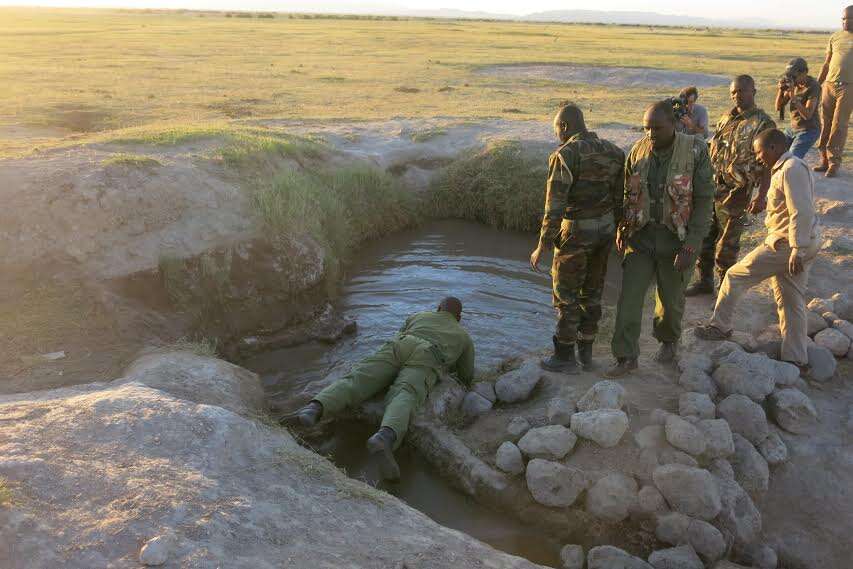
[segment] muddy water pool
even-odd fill
[[[358,333],[333,346],[314,343],[263,354],[243,364],[261,374],[272,401],[295,410],[351,363],[375,349],[397,332],[408,314],[433,308],[444,295],[456,295],[464,302],[463,322],[476,344],[478,373],[497,367],[503,360],[549,346],[554,323],[549,276],[532,272],[528,260],[536,239],[536,235],[498,231],[472,223],[445,221],[404,232],[364,248],[349,269],[349,276],[335,304],[342,314],[357,321]],[[560,545],[505,514],[490,511],[449,486],[417,453],[406,447],[399,452],[403,481],[384,488],[442,524],[464,532],[505,551],[556,567]],[[336,425],[332,435],[310,443],[356,478],[375,481],[375,474],[366,460],[363,441],[372,433],[370,426],[349,423]],[[612,301],[616,290],[609,284],[604,296]]]

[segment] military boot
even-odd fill
[[[382,479],[394,481],[400,479],[400,470],[393,453],[394,444],[396,440],[396,433],[389,427],[383,426],[372,436],[367,440],[367,447],[370,454],[378,460],[379,468]]]
[[[813,168],[813,171],[818,172],[826,172],[829,167],[829,163],[828,154],[826,150],[820,150],[820,154],[821,160],[819,164]]]
[[[685,296],[689,297],[709,294],[713,294],[715,292],[713,274],[709,272],[705,274],[700,274],[698,279],[693,282],[690,286],[685,289]]]
[[[594,369],[594,364],[592,356],[594,340],[578,340],[577,347],[578,345],[578,358],[585,370]]]
[[[322,416],[323,408],[321,403],[317,401],[311,401],[304,407],[293,413],[286,415],[279,420],[280,424],[291,427],[297,427],[310,428],[316,426]]]
[[[634,357],[621,357],[616,359],[616,363],[610,368],[604,372],[605,377],[612,378],[618,378],[623,377],[638,369],[638,358]]]
[[[678,348],[676,342],[662,342],[657,352],[652,359],[657,362],[663,364],[671,364],[676,360]]]
[[[554,336],[553,338],[554,350],[554,354],[546,358],[541,361],[541,367],[547,371],[571,374],[579,374],[578,365],[575,356],[575,345],[562,343]]]

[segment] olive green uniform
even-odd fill
[[[755,107],[741,114],[734,108],[718,122],[711,144],[710,153],[716,187],[712,224],[709,232],[703,243],[697,267],[700,279],[713,283],[713,268],[716,267],[720,282],[728,269],[737,262],[747,209],[754,186],[758,185],[765,171],[755,155],[752,145],[755,138],[760,132],[776,127],[775,122],[761,109]]]
[[[400,445],[406,433],[413,412],[421,405],[438,380],[442,370],[455,371],[460,381],[467,385],[471,382],[474,372],[474,347],[471,338],[452,313],[444,311],[419,313],[409,317],[396,338],[384,344],[378,351],[357,363],[346,376],[321,391],[314,399],[323,405],[323,417],[332,416],[349,407],[357,406],[388,388],[382,425],[392,428],[396,435],[395,446]]]
[[[569,138],[549,159],[549,173],[546,189],[546,201],[540,236],[540,243],[553,243],[555,247],[551,272],[552,280],[553,303],[558,315],[555,337],[560,344],[572,344],[579,340],[594,341],[601,315],[601,299],[608,259],[613,242],[616,225],[621,218],[622,200],[622,183],[625,154],[620,148],[590,132],[580,132]]]
[[[714,189],[711,168],[706,144],[699,138],[689,137],[692,141],[693,167],[691,184],[692,190],[691,203],[685,205],[679,213],[685,217],[683,236],[674,230],[666,215],[675,215],[666,211],[668,176],[675,146],[659,151],[652,150],[648,139],[643,139],[635,145],[628,157],[625,168],[625,201],[631,201],[631,179],[636,174],[640,177],[637,165],[640,160],[648,160],[648,172],[645,180],[640,180],[648,209],[648,219],[638,223],[639,227],[627,239],[627,245],[623,260],[623,277],[612,344],[612,352],[616,358],[634,358],[638,356],[643,306],[647,291],[652,282],[657,284],[653,336],[661,342],[677,342],[680,337],[685,300],[684,290],[689,280],[691,269],[677,271],[674,266],[675,255],[686,244],[697,250],[707,232],[711,219]]]

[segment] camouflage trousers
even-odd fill
[[[720,200],[715,200],[712,223],[708,234],[703,241],[697,265],[698,278],[713,283],[713,271],[715,266],[721,283],[729,268],[737,262],[740,249],[740,240],[745,228],[744,223],[746,216],[745,205],[735,204]],[[740,192],[747,189],[733,190]]]
[[[591,341],[595,338],[602,313],[601,300],[609,255],[614,242],[615,226],[612,213],[598,218],[575,220],[563,220],[551,270],[552,280],[553,303],[558,317],[555,335],[558,342],[566,344],[575,343],[578,339]]]

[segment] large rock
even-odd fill
[[[815,344],[807,348],[809,368],[809,377],[814,380],[820,382],[828,381],[834,376],[837,366],[837,362],[832,352],[828,349]]]
[[[673,545],[678,545],[687,543],[688,535],[688,530],[691,522],[691,518],[679,512],[669,512],[657,517],[656,524],[655,535],[662,542]]]
[[[747,563],[751,566],[757,569],[776,569],[778,565],[778,556],[773,548],[765,544],[756,543],[741,547],[736,548],[733,553],[734,558],[740,562]]]
[[[829,299],[813,298],[807,305],[807,309],[821,315],[826,312],[834,312],[834,300]]]
[[[729,458],[737,481],[752,497],[761,496],[766,492],[769,486],[769,470],[767,462],[750,442],[738,434],[734,434],[735,453]]]
[[[838,319],[832,322],[831,327],[841,332],[846,336],[853,342],[853,325],[850,321]]]
[[[538,362],[530,360],[517,369],[504,374],[495,382],[495,390],[498,401],[505,403],[514,403],[523,401],[529,398],[532,392],[543,376],[543,372],[540,367]]]
[[[565,466],[561,464],[541,459],[533,459],[528,463],[526,473],[526,480],[528,488],[535,501],[543,505],[551,507],[560,508],[571,506],[582,492],[587,488],[587,478],[581,470]]]
[[[348,477],[327,459],[300,446],[285,429],[252,418],[263,411],[263,389],[257,375],[218,360],[182,353],[148,356],[131,367],[121,381],[0,397],[0,417],[14,419],[0,422],[0,475],[18,495],[0,508],[0,564],[6,569],[136,567],[139,547],[153,536],[162,536],[174,529],[175,541],[166,561],[168,567],[337,567],[343,562],[354,567],[397,567],[402,563],[439,569],[485,566],[507,569],[534,569],[537,565],[497,551],[457,531],[446,529],[391,495]]]
[[[582,545],[571,544],[563,547],[560,552],[561,569],[583,569],[584,561],[584,551]]]
[[[689,454],[697,456],[702,454],[706,448],[706,442],[703,432],[691,423],[680,417],[672,414],[667,420],[665,427],[667,441],[675,447]]]
[[[653,479],[655,486],[659,489],[673,509],[688,516],[710,521],[720,512],[721,506],[719,490],[711,473],[703,469],[674,464],[657,467],[653,473]]]
[[[577,409],[581,412],[593,411],[603,409],[613,409],[618,410],[623,408],[625,404],[625,389],[618,383],[614,381],[609,380],[596,383],[591,387],[577,403]]]
[[[506,429],[507,436],[514,442],[519,440],[524,434],[530,430],[531,426],[528,420],[524,417],[520,416],[515,416],[508,423]]]
[[[517,475],[522,474],[525,470],[525,464],[520,449],[510,441],[506,441],[500,445],[497,451],[495,461],[496,466],[501,470],[511,475]]]
[[[531,458],[541,458],[551,460],[559,460],[565,457],[574,447],[578,437],[570,430],[560,425],[550,425],[529,430],[521,439],[518,444],[518,448],[527,456]]]
[[[492,409],[493,405],[493,402],[476,392],[472,391],[465,395],[462,404],[462,411],[466,420],[470,421],[486,413]]]
[[[572,416],[576,410],[574,402],[563,398],[553,398],[547,403],[546,414],[549,424],[568,426]]]
[[[663,496],[658,489],[651,485],[645,485],[639,491],[637,497],[637,511],[642,514],[647,515],[657,515],[666,513],[669,509],[667,504]]]
[[[787,431],[799,434],[812,432],[818,424],[818,413],[812,401],[803,393],[796,389],[790,388],[777,390],[770,396],[770,407],[771,415],[780,426]]]
[[[821,315],[811,310],[806,310],[807,322],[807,332],[808,336],[813,336],[829,326]]]
[[[157,566],[164,565],[167,561],[171,550],[173,546],[174,538],[170,535],[168,536],[157,536],[147,541],[140,550],[139,557],[140,563],[147,566]]]
[[[709,395],[704,393],[690,392],[680,394],[678,407],[679,413],[682,417],[693,416],[703,419],[713,419],[716,414],[716,408]]]
[[[718,404],[717,409],[718,416],[727,421],[732,431],[741,435],[754,444],[759,444],[767,437],[769,430],[766,415],[763,408],[744,395],[731,395]]]
[[[641,429],[634,434],[635,441],[640,448],[659,448],[667,444],[665,429],[663,425],[653,424],[654,425],[649,425]]]
[[[713,371],[714,364],[710,357],[707,354],[699,353],[686,352],[681,354],[678,360],[677,365],[679,371],[683,372],[689,369],[695,369],[703,372],[709,374]]]
[[[706,521],[691,519],[687,531],[687,541],[693,548],[705,561],[712,562],[717,560],[724,556],[727,548],[725,540],[721,532],[715,527]]]
[[[837,292],[829,299],[833,302],[834,312],[836,313],[842,318],[849,321],[853,321],[853,299],[848,293]]]
[[[579,437],[591,440],[603,447],[608,448],[617,445],[628,428],[629,422],[627,415],[623,411],[611,409],[601,409],[593,411],[581,412],[573,415],[571,421],[571,430]]]
[[[638,489],[636,481],[632,478],[621,473],[610,473],[597,481],[587,492],[586,505],[586,511],[600,519],[612,522],[618,522],[627,518],[631,511],[635,510],[638,502]]]
[[[495,384],[491,382],[485,381],[475,382],[472,388],[473,392],[477,393],[491,402],[494,403],[497,401],[497,396],[495,390]]]
[[[851,339],[841,331],[833,328],[827,328],[814,336],[814,341],[818,346],[826,348],[836,357],[845,357],[851,345]]]
[[[706,394],[712,398],[716,398],[718,391],[716,385],[710,375],[701,369],[693,368],[687,368],[679,375],[678,383],[684,390],[691,392],[697,392]]]
[[[771,431],[766,439],[759,445],[758,450],[770,466],[774,466],[788,461],[788,451],[787,446],[776,431]]]
[[[753,542],[760,536],[762,528],[762,520],[761,515],[751,498],[735,479],[730,466],[726,461],[715,461],[716,463],[728,465],[728,472],[715,468],[715,463],[711,466],[719,491],[722,506],[719,516],[712,522],[726,538],[728,543],[743,544],[748,544]]]
[[[613,546],[599,546],[591,549],[588,554],[587,561],[587,565],[588,569],[654,569],[653,567],[641,559]]]
[[[704,569],[704,565],[702,561],[694,550],[690,545],[683,545],[678,547],[662,550],[654,551],[649,557],[649,563],[656,569]]]
[[[709,459],[720,458],[724,458],[730,455],[734,452],[734,445],[731,431],[728,422],[723,419],[707,419],[696,422],[696,427],[703,433],[706,444],[704,456]]]
[[[744,395],[757,402],[761,402],[771,393],[775,386],[775,379],[771,373],[770,359],[765,356],[756,354],[744,354],[746,357],[731,361],[724,359],[714,372],[713,377],[723,397],[736,394]],[[759,360],[766,365],[759,365]]]

